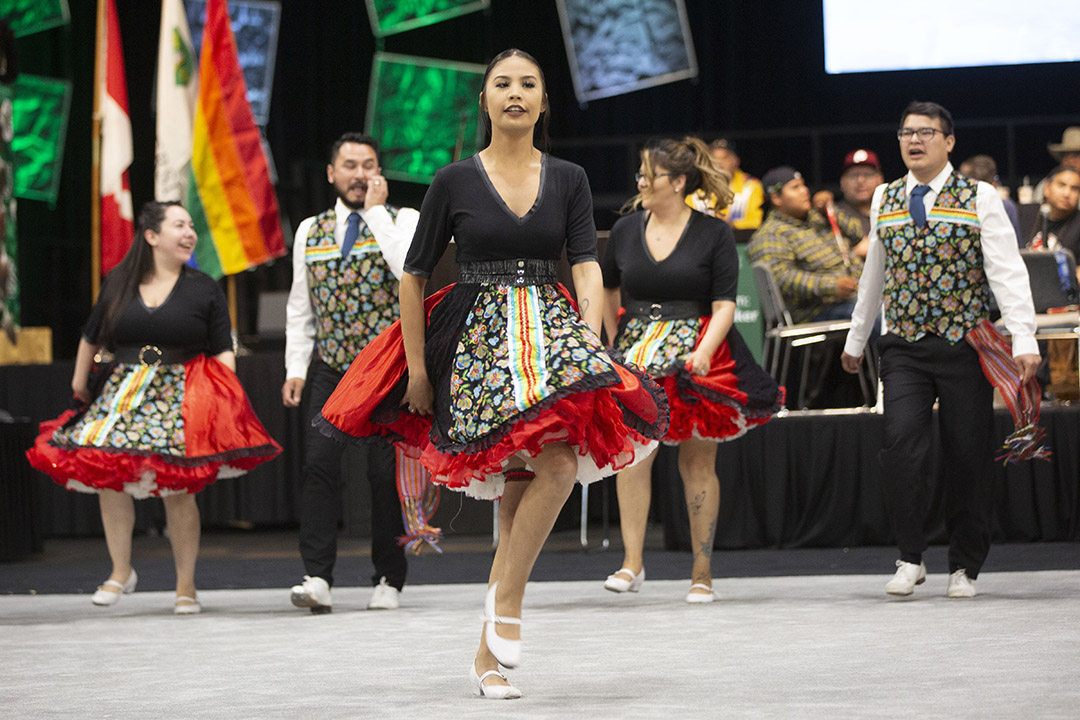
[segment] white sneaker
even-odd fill
[[[399,608],[399,599],[400,591],[396,588],[387,584],[385,575],[380,580],[379,584],[374,587],[372,595],[367,607],[370,610],[390,610]]]
[[[332,601],[330,587],[324,579],[304,575],[304,583],[291,587],[291,601],[294,606],[304,608],[310,608],[311,612],[315,614],[332,613]]]
[[[962,568],[950,574],[947,592],[947,597],[952,598],[974,598],[976,595],[976,590],[973,581],[969,579],[966,573],[966,569]]]
[[[896,562],[897,570],[892,579],[885,585],[886,594],[904,596],[912,594],[915,586],[924,583],[926,578],[926,569],[924,563],[916,564],[898,560]]]

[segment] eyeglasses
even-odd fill
[[[671,177],[671,173],[659,173],[652,176],[652,178],[642,173],[638,172],[634,174],[635,183],[640,183],[644,179],[648,180],[650,184],[656,179],[662,177]]]
[[[897,137],[900,142],[910,142],[916,134],[921,141],[929,141],[934,137],[935,133],[939,133],[943,135],[948,135],[944,131],[928,127],[923,127],[919,128],[903,128],[897,131]]]

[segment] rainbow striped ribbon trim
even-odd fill
[[[674,327],[675,320],[655,321],[650,323],[642,337],[630,347],[627,353],[627,361],[642,368],[648,368],[655,360],[657,354],[663,346],[666,339]]]
[[[981,226],[976,212],[955,208],[947,208],[933,207],[927,217],[927,222],[945,222],[976,227]],[[900,226],[913,221],[907,208],[881,214],[878,217],[876,228]]]
[[[140,364],[132,369],[121,382],[105,414],[92,422],[86,423],[74,439],[76,444],[86,446],[99,447],[105,444],[110,431],[123,414],[127,413],[141,404],[144,394],[156,374],[157,367]]]
[[[337,259],[341,258],[341,249],[334,243],[324,243],[319,245],[305,247],[305,262],[309,263]],[[369,238],[360,238],[350,252],[350,257],[366,254],[378,251],[378,245],[373,236]]]
[[[507,292],[508,360],[514,392],[515,404],[518,410],[526,410],[543,400],[550,392],[547,386],[549,375],[546,365],[546,344],[541,315],[541,304],[538,285],[516,288],[509,288]]]

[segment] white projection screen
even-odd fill
[[[1080,0],[980,0],[976,3],[964,0],[909,0],[900,3],[870,2],[866,0],[823,0],[825,59],[825,70],[829,74],[1080,61]]]
[[[698,69],[686,11],[683,0],[556,0],[576,94],[580,102],[622,94],[644,88],[696,77]]]

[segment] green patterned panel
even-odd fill
[[[440,167],[478,152],[478,98],[485,66],[376,52],[372,73],[366,117],[366,132],[380,142],[380,160],[384,173],[388,178],[428,183]]]
[[[22,74],[15,83],[13,115],[14,134],[12,145],[15,160],[14,193],[19,198],[42,200],[56,204],[70,104],[72,85],[67,81]]]
[[[67,0],[0,0],[0,17],[6,17],[16,37],[20,37],[52,28],[68,24],[70,20],[70,13]]]
[[[367,0],[368,12],[373,32],[376,36],[380,37],[434,24],[461,15],[488,8],[491,0]]]

